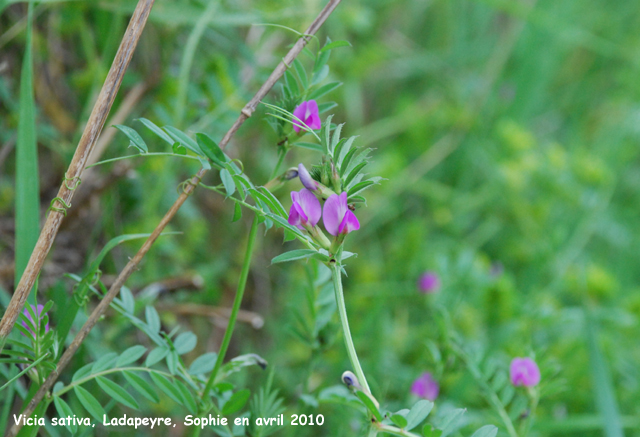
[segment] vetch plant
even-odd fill
[[[289,79],[288,65],[294,62],[296,57],[338,4],[340,0],[331,0],[270,76],[266,83],[242,111],[240,116],[219,145],[205,134],[198,134],[196,142],[182,131],[170,126],[159,127],[145,118],[140,121],[163,140],[168,142],[173,153],[160,153],[153,156],[168,156],[199,161],[202,165],[200,172],[183,185],[182,193],[167,215],[108,290],[92,270],[89,280],[79,278],[79,289],[83,291],[71,297],[76,304],[68,305],[67,312],[61,319],[73,321],[77,310],[83,307],[90,291],[99,298],[100,302],[64,353],[58,358],[58,343],[54,341],[54,330],[45,333],[46,315],[41,330],[31,325],[32,333],[43,333],[42,343],[36,334],[34,348],[6,337],[16,321],[5,314],[2,341],[18,348],[3,353],[22,357],[21,348],[28,348],[34,353],[28,356],[29,367],[11,379],[3,388],[14,382],[25,372],[34,370],[37,383],[32,387],[33,395],[24,409],[23,417],[28,418],[34,414],[42,416],[53,400],[61,416],[72,414],[69,406],[59,397],[71,388],[90,414],[98,420],[104,409],[91,393],[80,385],[86,381],[96,380],[99,386],[114,399],[124,405],[137,408],[134,399],[115,382],[104,379],[105,373],[121,372],[128,382],[148,399],[153,399],[148,382],[125,373],[132,370],[120,367],[139,359],[147,349],[136,347],[135,351],[125,351],[126,358],[108,354],[84,367],[66,389],[55,381],[73,358],[80,345],[108,307],[114,305],[137,327],[145,332],[159,346],[150,352],[145,363],[149,366],[165,359],[169,373],[146,370],[154,384],[170,398],[197,414],[204,414],[211,410],[223,415],[233,414],[244,407],[250,395],[248,390],[237,390],[223,381],[227,376],[248,365],[257,364],[264,368],[265,361],[253,354],[223,363],[238,314],[247,278],[258,225],[263,222],[268,229],[276,223],[306,239],[300,230],[286,223],[286,213],[276,198],[265,187],[257,187],[244,175],[239,166],[224,153],[223,149],[242,123],[251,116],[258,104],[283,73]],[[252,227],[236,296],[220,351],[217,355],[206,357],[207,366],[193,362],[194,374],[190,374],[179,356],[192,350],[196,343],[195,335],[185,332],[176,336],[177,330],[164,334],[157,312],[150,305],[145,308],[146,323],[133,316],[132,297],[124,291],[123,284],[170,220],[201,180],[206,171],[213,168],[220,172],[222,186],[209,188],[220,193],[223,188],[228,199],[238,192],[236,213],[241,214],[238,208],[243,205],[256,212]],[[118,126],[140,153],[133,156],[151,156],[144,141],[136,131],[128,127]],[[12,312],[20,311],[26,297],[24,285],[11,302]],[[316,69],[325,68],[332,47],[325,45],[315,64]],[[336,87],[322,90],[318,87],[324,76],[305,87],[305,93],[315,90],[316,98]],[[140,9],[148,15],[150,8],[147,1],[141,1],[132,21],[133,26],[138,25]],[[80,183],[79,176],[64,182],[68,190],[73,191]],[[16,435],[27,421],[12,424],[7,435]],[[52,204],[58,223],[67,211]],[[71,195],[54,200],[68,208]],[[292,93],[287,86],[289,99],[301,100],[298,91]],[[84,161],[92,149],[90,145],[87,150],[79,148]],[[29,281],[33,280],[41,264],[30,271]],[[292,179],[288,170],[278,180],[284,181]],[[284,154],[272,172],[276,176]],[[255,205],[244,202],[249,193]],[[46,236],[50,245],[56,230]],[[34,312],[30,319],[39,324],[39,318]],[[70,325],[65,322],[64,341]],[[133,47],[142,28],[137,28]],[[45,306],[38,314],[46,313],[50,307]],[[109,162],[134,157],[130,156],[105,161]],[[122,288],[122,300],[115,298]],[[76,167],[82,172],[83,161]],[[17,323],[16,328],[29,332]],[[49,362],[49,358],[55,358],[56,363]],[[26,286],[27,293],[33,282]]]
[[[49,332],[49,327],[48,316],[44,309],[44,305],[38,304],[34,309],[33,305],[29,304],[24,310],[23,315],[27,320],[22,322],[23,327],[30,333],[32,337],[35,337],[35,331],[40,331],[39,327],[43,325],[45,334]]]
[[[201,164],[202,170],[181,185],[181,195],[151,234],[123,235],[109,242],[82,275],[66,275],[76,284],[69,296],[58,297],[57,310],[62,314],[50,330],[47,313],[53,304],[28,306],[16,328],[33,342],[9,338],[8,363],[25,367],[8,385],[27,372],[32,383],[23,416],[44,415],[52,402],[59,416],[73,416],[72,405],[81,405],[97,422],[110,413],[111,405],[101,401],[99,393],[123,408],[140,410],[142,398],[157,404],[161,394],[194,416],[236,414],[253,418],[281,414],[282,402],[272,388],[273,372],[269,375],[267,384],[251,399],[251,389],[238,387],[228,377],[248,366],[267,367],[265,359],[251,352],[226,361],[251,268],[260,226],[264,225],[265,231],[282,229],[285,241],[296,241],[303,246],[276,256],[272,264],[303,259],[319,277],[312,286],[321,288],[319,295],[309,299],[314,323],[304,334],[316,343],[336,312],[351,368],[342,373],[343,386],[324,388],[316,397],[307,397],[311,404],[320,400],[350,405],[366,415],[363,424],[368,435],[386,434],[414,437],[419,426],[424,436],[446,435],[455,430],[465,409],[456,409],[446,415],[437,429],[423,423],[431,413],[440,388],[429,372],[418,377],[410,391],[421,399],[410,408],[390,411],[387,403],[372,391],[351,334],[343,284],[348,259],[357,255],[347,250],[347,235],[360,229],[359,210],[366,205],[365,190],[380,183],[383,178],[366,174],[372,149],[357,147],[356,137],[342,138],[343,124],[334,124],[332,115],[320,117],[336,105],[320,99],[341,84],[324,82],[328,73],[327,59],[332,50],[349,44],[341,41],[321,43],[312,36],[339,2],[331,1],[283,60],[254,98],[242,109],[241,115],[218,144],[209,133],[198,132],[193,135],[170,125],[159,125],[143,117],[138,121],[162,142],[165,148],[154,152],[135,129],[122,125],[115,125],[128,139],[137,153],[102,161],[97,166],[133,158],[168,157]],[[178,326],[168,330],[149,296],[137,297],[123,285],[195,187],[204,187],[234,207],[232,221],[237,222],[246,212],[252,217],[233,302],[219,350],[189,357],[199,342],[195,334]],[[243,122],[250,117],[281,75],[285,77],[276,104],[265,103],[268,119],[277,136],[277,160],[263,186],[247,174],[241,160],[231,158],[224,148]],[[143,334],[144,343],[120,351],[101,351],[89,362],[58,381],[66,367],[76,359],[79,348],[108,308]],[[147,239],[136,256],[129,261],[109,289],[103,281],[100,268],[105,255],[119,243],[140,238]],[[282,171],[288,153],[294,146],[316,152],[316,162],[307,169],[303,164]],[[278,430],[245,426],[233,429],[225,423],[209,428],[219,435],[265,435]],[[287,212],[275,193],[298,176],[304,188],[290,193],[291,206]],[[310,40],[317,42],[316,52],[305,49],[313,65],[310,70],[296,57]],[[75,326],[77,314],[83,314],[92,298],[99,302],[81,327]],[[54,201],[53,215],[64,214],[71,198],[68,194]],[[497,428],[490,426],[479,429],[474,436],[496,436]],[[437,275],[421,288],[430,293],[439,287]],[[84,423],[64,423],[72,434],[80,431]],[[7,435],[16,435],[23,425],[15,424]],[[79,176],[64,179],[68,191],[70,181],[79,184]],[[195,428],[192,435],[198,436],[203,428]],[[59,354],[69,339],[69,348]]]

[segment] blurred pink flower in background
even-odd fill
[[[441,285],[440,280],[438,276],[435,272],[431,271],[427,271],[421,275],[418,281],[418,287],[420,292],[426,294],[437,292]]]
[[[438,397],[439,391],[439,385],[432,376],[429,372],[425,372],[418,378],[414,381],[411,387],[411,393],[428,400],[433,401]]]
[[[537,365],[533,359],[527,357],[523,358],[515,357],[510,364],[510,377],[511,383],[515,386],[519,386],[532,387],[536,385],[540,382],[541,377],[539,369]]]

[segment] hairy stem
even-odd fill
[[[341,278],[340,266],[334,263],[331,266],[336,299],[345,342],[349,358],[360,384],[366,393],[371,394],[367,381],[359,361],[353,342],[350,331],[346,309]]]

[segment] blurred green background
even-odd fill
[[[367,207],[357,210],[362,228],[348,237],[347,249],[359,254],[348,262],[345,292],[355,344],[373,389],[391,410],[409,406],[411,383],[424,371],[432,372],[441,385],[435,417],[449,408],[469,408],[460,436],[488,422],[505,429],[486,399],[483,385],[450,347],[453,337],[483,370],[494,365],[502,379],[513,356],[535,356],[542,372],[541,398],[530,436],[640,436],[640,385],[639,364],[640,270],[638,266],[640,179],[640,10],[636,2],[617,0],[507,0],[362,0],[343,2],[320,32],[320,39],[349,40],[353,47],[332,51],[330,77],[345,84],[327,97],[337,102],[335,121],[345,122],[344,135],[359,135],[358,145],[376,148],[370,173],[389,179],[367,191]],[[302,31],[324,5],[320,0],[220,2],[207,21],[208,1],[157,0],[112,112],[121,111],[120,123],[142,130],[138,117],[220,138],[296,38],[292,32],[258,23],[275,23]],[[315,409],[307,396],[338,383],[340,374],[349,367],[335,314],[316,341],[306,341],[300,327],[307,321],[305,290],[317,267],[301,263],[270,265],[271,258],[298,245],[282,242],[281,230],[260,236],[243,308],[260,329],[245,322],[237,328],[229,356],[255,351],[269,362],[288,413],[323,413],[325,426],[284,428],[276,435],[355,436],[362,425],[357,411],[322,403]],[[34,70],[42,215],[56,192],[136,2],[130,0],[94,1],[44,1],[35,7]],[[212,193],[198,189],[169,226],[182,234],[161,238],[127,284],[144,302],[156,304],[167,332],[178,324],[197,333],[199,342],[185,359],[218,349],[226,319],[195,314],[188,303],[211,309],[231,306],[251,217],[232,224],[233,205]],[[63,273],[80,273],[108,240],[124,233],[151,232],[177,196],[176,187],[198,169],[198,164],[152,157],[101,166],[86,176],[40,278],[41,297],[72,288]],[[24,52],[26,4],[6,0],[0,3],[0,284],[8,293],[13,289],[15,153],[21,59]],[[244,125],[228,149],[257,184],[265,182],[276,161],[276,139],[261,109]],[[150,341],[114,312],[95,328],[74,365],[76,369],[103,353]],[[105,284],[118,273],[141,244],[134,241],[114,250],[102,266]],[[524,420],[521,387],[509,395],[497,376],[488,378],[516,422]],[[426,270],[437,272],[443,285],[433,296],[419,293],[415,281]],[[252,369],[237,376],[235,382],[255,391],[265,383],[268,373]],[[127,154],[128,140],[118,133],[106,142],[102,159]],[[145,403],[143,412],[184,417],[179,405]],[[314,163],[312,153],[298,148],[287,157],[287,166]],[[298,181],[277,194],[289,206],[288,190],[299,189]],[[164,147],[158,139],[142,133],[152,150]]]

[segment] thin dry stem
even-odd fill
[[[133,54],[155,0],[140,0],[136,8],[88,121],[74,155],[66,173],[65,178],[56,197],[63,200],[56,200],[55,203],[58,208],[50,210],[29,262],[13,295],[9,305],[0,323],[0,352],[23,307],[50,250],[64,216],[63,209],[66,205],[70,205],[82,173],[99,136]]]
[[[184,190],[147,240],[118,276],[106,295],[92,313],[63,355],[57,365],[56,370],[51,373],[30,402],[22,414],[29,418],[39,403],[55,383],[60,373],[67,365],[83,341],[113,300],[118,294],[122,286],[149,250],[155,241],[195,188],[207,170],[203,168],[186,184]],[[299,54],[309,41],[310,36],[316,33],[337,6],[341,0],[330,0],[306,31],[275,69],[253,98],[243,108],[240,115],[220,142],[220,147],[224,149],[240,127],[253,113],[260,102],[276,83]],[[22,426],[21,422],[12,427],[6,435],[15,436]]]
[[[159,311],[170,311],[173,313],[183,315],[194,315],[224,320],[222,326],[225,327],[231,313],[231,308],[223,307],[210,306],[198,304],[182,304],[157,304],[156,307]],[[255,329],[259,329],[263,327],[264,323],[262,316],[252,311],[240,310],[237,316],[238,321],[250,324]]]

